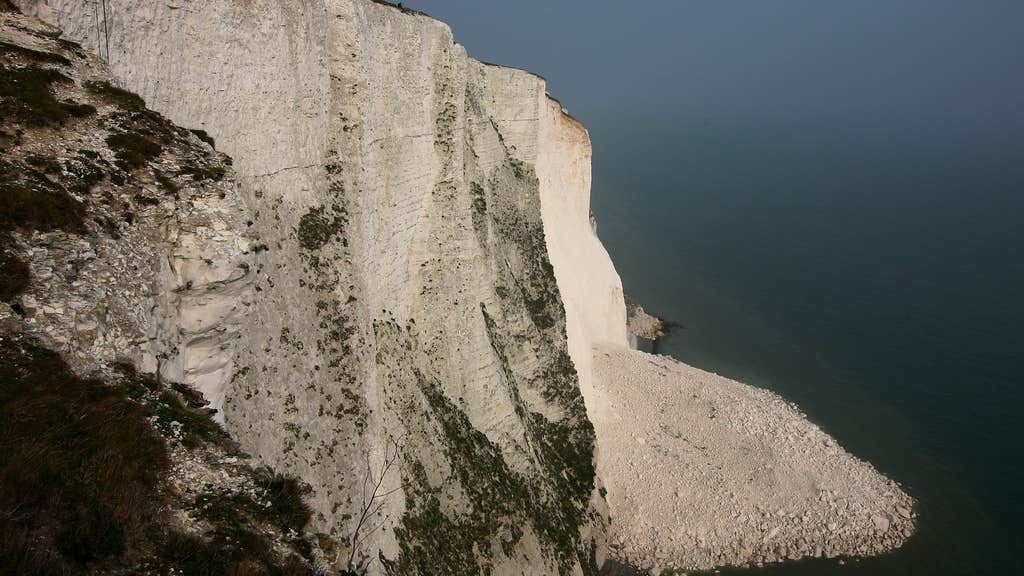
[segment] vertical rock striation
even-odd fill
[[[594,573],[604,554],[605,511],[594,471],[594,435],[581,392],[591,389],[591,345],[603,342],[625,345],[625,316],[619,279],[589,224],[590,144],[585,130],[549,97],[540,77],[471,60],[443,23],[372,0],[230,0],[150,2],[139,0],[108,0],[105,23],[90,0],[49,0],[48,5],[24,1],[86,47],[96,46],[118,80],[176,123],[206,131],[234,161],[243,204],[238,213],[254,246],[249,313],[224,319],[224,310],[236,310],[246,295],[225,290],[206,293],[183,312],[158,319],[189,334],[195,360],[160,367],[179,376],[185,373],[223,411],[226,426],[248,451],[311,484],[316,528],[349,542],[338,558],[383,573]],[[212,338],[224,325],[239,336],[229,341]]]

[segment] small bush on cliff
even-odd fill
[[[318,250],[328,243],[334,236],[342,232],[347,221],[347,215],[342,208],[335,206],[331,209],[332,213],[328,213],[326,208],[320,207],[311,209],[301,217],[297,232],[300,245],[304,249],[312,251]]]
[[[195,503],[196,513],[206,520],[232,526],[244,526],[254,523],[269,523],[285,531],[290,530],[300,534],[311,518],[311,510],[303,500],[304,489],[297,479],[277,474],[265,468],[256,472],[257,498],[243,491],[232,492],[216,491],[206,491],[197,496]]]
[[[404,6],[402,2],[391,2],[387,0],[372,0],[374,3],[392,8],[398,9],[403,13],[413,15],[427,15],[426,13],[413,9]]]
[[[308,505],[303,500],[304,489],[296,479],[264,470],[258,480],[258,485],[265,493],[271,504],[270,508],[267,512],[271,520],[282,528],[301,532],[311,518],[311,511]]]
[[[163,149],[161,145],[136,132],[119,132],[107,137],[106,142],[115,152],[118,166],[127,172],[139,167],[154,159],[162,153]]]
[[[191,132],[200,140],[208,144],[212,148],[216,148],[214,138],[209,135],[205,130],[199,129],[190,129],[190,133]]]
[[[471,182],[470,187],[472,195],[472,206],[476,215],[484,216],[487,211],[486,195],[483,187],[478,182]]]
[[[246,530],[222,530],[213,533],[208,538],[172,531],[165,540],[161,553],[169,565],[178,569],[173,573],[191,576],[312,576],[313,571],[293,554],[280,563],[276,558],[272,546],[264,537]]]
[[[226,170],[223,166],[211,165],[206,166],[194,165],[183,166],[179,171],[177,175],[187,175],[197,182],[207,180],[219,181],[223,179],[226,174]]]
[[[158,402],[154,403],[154,409],[157,427],[166,432],[173,429],[172,423],[176,422],[182,424],[182,442],[186,447],[195,448],[203,442],[220,443],[226,443],[229,439],[225,431],[205,414],[189,408],[182,402],[179,394],[169,390],[163,390],[158,397]]]

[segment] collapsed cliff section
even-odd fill
[[[794,405],[772,393],[682,364],[672,359],[618,347],[600,347],[595,350],[596,383],[607,404],[593,419],[603,453],[598,468],[606,486],[613,527],[608,537],[611,557],[659,574],[709,570],[719,566],[746,566],[808,558],[860,557],[889,553],[904,544],[913,534],[917,520],[914,500],[900,485],[842,448],[840,444],[812,422]]]
[[[147,108],[142,98],[113,85],[101,62],[51,28],[4,5],[0,6],[0,423],[0,572],[7,574],[311,574],[337,546],[306,533],[311,512],[303,501],[304,485],[260,466],[243,452],[213,420],[204,396],[189,385],[197,340],[228,342],[232,336],[230,316],[197,312],[198,305],[245,285],[249,276],[243,227],[235,219],[238,196],[229,158],[212,149],[207,136],[181,128]],[[217,324],[204,333],[184,319],[192,315]]]
[[[95,3],[79,0],[27,2],[86,46],[99,46],[117,78],[170,118],[207,131],[234,160],[243,206],[237,211],[253,239],[252,305],[241,320],[236,339],[210,349],[207,376],[200,383],[244,449],[309,483],[314,528],[345,541],[338,567],[389,573],[594,573],[604,554],[604,503],[594,472],[594,434],[580,390],[589,380],[589,323],[603,322],[616,338],[625,331],[618,278],[589,227],[589,143],[584,130],[545,95],[544,81],[526,73],[480,64],[467,57],[446,26],[420,14],[371,0],[150,3],[136,0],[110,0],[102,27]],[[562,275],[559,269],[577,255],[571,237],[556,237],[551,225],[562,221],[585,232],[587,257],[603,258],[604,277]],[[214,300],[217,311],[239,298]]]

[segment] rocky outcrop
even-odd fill
[[[230,160],[213,150],[196,135],[147,110],[141,98],[112,86],[98,61],[76,45],[57,38],[57,31],[36,26],[33,20],[11,14],[5,28],[4,61],[3,152],[1,160],[5,251],[21,260],[28,282],[10,301],[32,331],[82,365],[129,360],[168,379],[194,386],[215,397],[232,371],[231,358],[221,352],[233,346],[253,288],[252,253]]]
[[[630,348],[650,353],[656,352],[658,340],[664,337],[668,327],[665,321],[645,311],[639,303],[626,295],[625,301],[627,318],[627,327],[628,339]]]
[[[330,562],[334,542],[304,532],[311,513],[302,500],[303,484],[265,469],[242,452],[210,417],[203,395],[188,384],[207,386],[232,369],[221,349],[231,349],[252,288],[251,253],[229,159],[193,133],[148,110],[140,97],[112,86],[102,63],[54,30],[0,2],[0,423],[0,574],[156,574],[243,573],[313,575],[315,565]]]

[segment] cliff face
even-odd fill
[[[440,22],[372,0],[242,0],[176,1],[108,0],[105,23],[91,0],[50,0],[49,4],[21,2],[106,58],[115,77],[176,123],[205,130],[233,160],[242,202],[232,215],[254,244],[248,289],[207,292],[191,307],[149,322],[188,336],[171,352],[143,350],[139,363],[197,386],[222,410],[227,428],[247,451],[311,484],[315,528],[346,541],[356,563],[386,573],[593,573],[604,554],[605,507],[594,472],[594,436],[581,392],[591,389],[591,344],[605,342],[625,345],[625,316],[619,279],[589,224],[590,144],[585,130],[546,95],[544,80],[527,73],[473,61]]]

